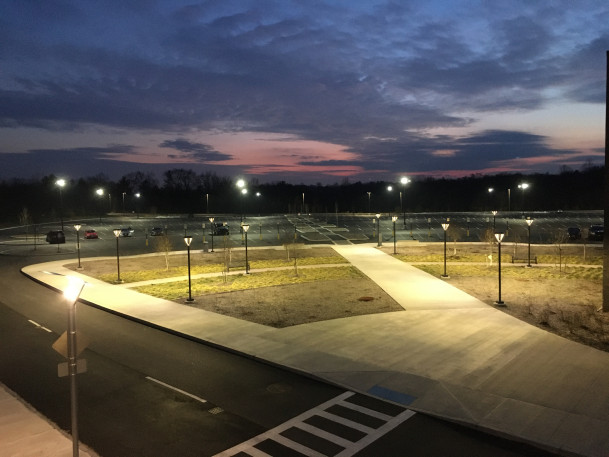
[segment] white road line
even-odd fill
[[[49,333],[50,333],[52,332],[53,331],[43,326],[32,320],[27,320],[36,327]]]
[[[28,320],[28,322],[29,322],[35,326],[37,327],[41,327],[40,324],[39,324],[36,322],[32,320]]]
[[[207,403],[207,401],[195,395],[182,390],[176,387],[170,385],[158,380],[151,377],[146,377],[146,379],[161,385],[167,388],[175,391],[194,399],[202,403]]]

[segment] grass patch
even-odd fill
[[[335,268],[315,268],[299,270],[298,276],[295,275],[293,270],[281,270],[228,276],[226,281],[221,277],[205,278],[193,280],[191,286],[193,295],[200,295],[276,286],[321,281],[329,281],[341,279],[357,279],[362,277],[361,273],[354,267],[346,266]],[[169,300],[176,300],[187,296],[188,290],[188,281],[177,281],[169,283],[143,286],[133,288],[138,292]]]
[[[172,267],[168,269],[157,269],[133,271],[127,271],[121,272],[121,280],[126,283],[144,281],[167,278],[179,276],[188,276],[188,270],[187,266],[181,266],[179,267]],[[212,264],[210,265],[205,265],[191,266],[191,275],[194,275],[208,273],[219,273],[223,271],[223,264]],[[99,275],[98,279],[110,283],[114,283],[117,277],[116,273],[105,274]]]
[[[567,267],[563,267],[562,272],[556,267],[546,267],[536,266],[533,268],[519,267],[502,268],[502,277],[529,279],[531,280],[550,279],[583,279],[595,282],[602,282],[602,269],[598,268],[575,267],[571,266]],[[447,273],[452,277],[496,277],[498,273],[498,268],[496,264],[492,266],[476,265],[447,265]],[[435,276],[439,276],[443,274],[443,265],[437,264],[422,264],[414,266],[424,271]]]
[[[585,259],[581,256],[571,255],[565,255],[561,258],[557,255],[537,255],[538,263],[551,264],[558,264],[560,260],[563,265],[602,265],[603,262],[602,257],[594,256],[590,256]],[[438,254],[412,255],[395,255],[394,257],[400,260],[408,263],[429,262],[443,262],[444,258],[443,253]],[[488,253],[482,254],[458,254],[454,256],[447,252],[447,261],[470,263],[484,263],[488,261],[487,257]],[[511,263],[512,253],[508,253],[502,252],[502,262]],[[527,252],[519,252],[518,258],[527,258]],[[493,252],[493,259],[496,260],[497,252]],[[535,252],[531,252],[531,258],[535,256]]]

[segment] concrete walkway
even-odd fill
[[[569,455],[608,457],[609,453],[609,354],[564,339],[515,319],[458,290],[441,280],[385,254],[369,245],[333,246],[341,254],[394,298],[406,311],[337,319],[281,329],[275,329],[142,295],[126,288],[113,286],[65,269],[67,260],[25,267],[22,272],[36,280],[63,291],[67,279],[49,272],[81,276],[90,284],[83,290],[82,299],[117,312],[297,370],[307,372],[352,390],[364,392],[409,406],[413,409],[489,430]]]

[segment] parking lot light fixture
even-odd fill
[[[444,232],[444,272],[442,276],[444,278],[448,278],[447,271],[447,258],[446,249],[447,235],[447,231],[449,227],[449,220],[448,218],[446,222],[441,224],[442,227]]]
[[[76,231],[77,244],[78,262],[78,267],[77,267],[79,270],[82,269],[81,262],[80,252],[79,235],[79,231],[81,227],[81,225],[79,224],[75,224],[74,227]]]
[[[380,219],[381,215],[382,214],[378,213],[376,215],[377,226],[378,236],[378,242],[377,246],[382,246],[382,237],[380,227]]]
[[[212,242],[211,251],[213,254],[214,250],[214,222],[215,218],[214,217],[210,217],[209,220],[211,224],[211,238]]]
[[[64,179],[58,179],[55,184],[57,185],[59,189],[60,207],[60,214],[61,228],[62,232],[64,230],[63,213],[63,203],[62,190],[65,186],[66,184],[66,180]]]
[[[399,218],[396,216],[392,216],[393,228],[393,233],[394,255],[397,254],[396,245],[396,220]]]
[[[191,271],[190,252],[190,248],[192,241],[192,236],[185,236],[184,241],[187,247],[187,254],[188,276],[188,283],[189,295],[187,300],[185,301],[189,302],[193,302],[192,294],[191,279]]]
[[[528,228],[527,226],[528,232],[528,262],[527,267],[532,267],[531,264],[531,226],[534,220],[529,217],[527,217],[526,221]]]
[[[114,229],[113,232],[116,238],[116,245],[117,265],[117,283],[121,283],[123,282],[120,277],[120,270],[119,249],[119,238],[121,234],[121,230],[119,229]]]
[[[247,243],[248,238],[247,234],[250,227],[249,224],[245,224],[242,226],[245,237],[245,266],[246,274],[249,274],[248,249],[248,241]]]
[[[498,299],[495,303],[496,306],[505,306],[505,304],[502,300],[501,293],[502,292],[501,285],[501,244],[504,237],[504,233],[495,233],[495,237],[498,243]]]
[[[494,210],[490,212],[493,214],[493,231],[495,230],[496,218],[496,214],[497,216],[498,211]]]

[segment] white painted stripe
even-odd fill
[[[49,329],[43,326],[40,326],[41,329],[47,332],[52,333],[52,330]]]
[[[364,425],[336,415],[325,411],[321,411],[317,413],[318,416],[323,417],[331,421],[339,423],[348,427],[359,431],[367,434],[372,433],[376,430]]]
[[[176,387],[170,385],[158,380],[151,377],[146,377],[146,379],[159,384],[167,388],[175,391],[182,394],[194,399],[202,403],[206,403],[207,401],[195,395],[182,390]]]
[[[248,454],[252,457],[274,457],[256,448],[252,447],[247,450],[247,454]]]
[[[322,438],[333,443],[338,445],[344,448],[348,448],[354,444],[354,442],[333,434],[324,430],[318,428],[304,422],[303,423],[297,424],[296,427],[309,433]]]
[[[39,326],[41,325],[36,322],[32,320],[28,320],[28,322],[29,322],[35,326],[37,327],[41,327]]]
[[[291,440],[283,436],[278,434],[271,439],[278,442],[291,449],[293,449],[308,457],[327,457],[327,456]]]
[[[365,407],[354,404],[349,402],[341,401],[339,405],[365,414],[379,419],[385,421],[389,421],[394,417]]]
[[[411,417],[415,415],[415,412],[410,410],[405,410],[400,414],[375,431],[375,433],[367,435],[351,447],[335,455],[334,457],[350,457],[369,445],[377,439],[387,433],[394,428]]]

